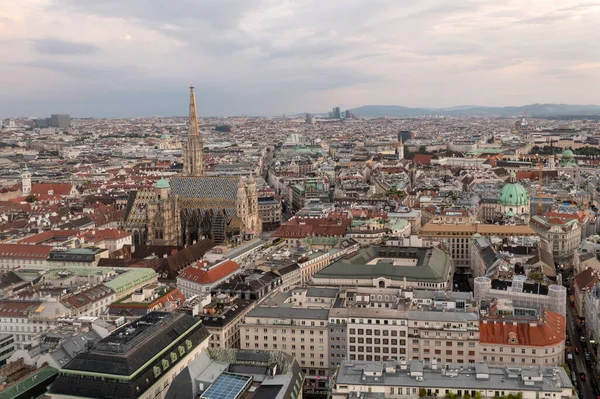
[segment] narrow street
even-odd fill
[[[593,398],[597,398],[592,382],[595,377],[592,369],[586,367],[584,355],[587,345],[587,341],[583,343],[580,340],[580,334],[577,329],[575,322],[575,318],[573,310],[569,305],[567,308],[567,333],[573,349],[573,361],[568,363],[571,369],[571,371],[575,373],[576,380],[573,384],[578,388],[579,398],[584,399]],[[579,375],[583,371],[586,375],[586,381],[581,381]],[[579,348],[579,354],[575,354],[575,348]]]

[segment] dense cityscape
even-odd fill
[[[0,0],[0,399],[600,399],[600,45],[600,3],[581,0],[479,0],[458,2],[451,0]]]
[[[198,118],[194,86],[190,86],[188,117],[116,119],[71,119],[67,114],[3,120],[0,136],[2,170],[0,200],[0,361],[1,397],[94,398],[401,398],[424,397],[469,398],[591,398],[598,394],[597,344],[600,339],[600,239],[599,232],[600,123],[593,118],[485,117],[426,115],[419,117],[361,117],[337,107],[328,114],[279,117]]]

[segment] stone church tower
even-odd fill
[[[197,116],[195,95],[193,85],[190,85],[189,125],[188,130],[187,144],[185,149],[183,163],[184,161],[183,176],[193,177],[204,176],[204,166],[203,143],[200,136]]]
[[[31,180],[32,176],[30,171],[29,170],[27,165],[25,165],[21,174],[22,182],[22,193],[23,195],[27,195],[31,193],[32,187]]]

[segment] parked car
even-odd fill
[[[586,374],[583,372],[581,372],[579,376],[580,376],[580,380],[584,382],[586,381]]]
[[[574,350],[576,354],[579,354],[580,352],[578,347],[575,347]]]
[[[580,342],[585,342],[586,341],[585,336],[581,335],[580,338]]]

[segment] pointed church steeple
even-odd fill
[[[203,145],[199,132],[198,120],[197,116],[195,95],[194,91],[194,87],[191,83],[190,86],[189,122],[187,143],[185,148],[184,161],[183,176],[204,176],[204,168]]]
[[[190,90],[189,113],[189,122],[188,135],[190,136],[195,135],[199,135],[198,121],[197,116],[195,95],[194,91],[194,87],[192,83],[190,83]]]

